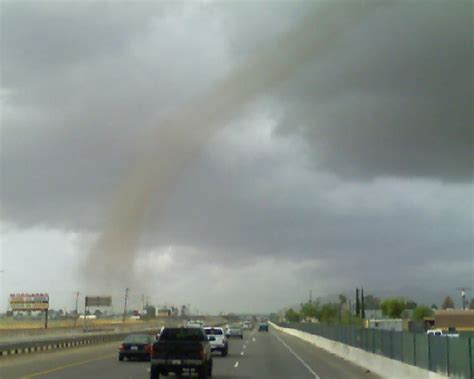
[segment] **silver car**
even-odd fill
[[[236,337],[240,337],[242,340],[243,338],[243,332],[241,327],[238,327],[232,326],[227,329],[226,334],[227,338]]]

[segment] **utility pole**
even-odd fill
[[[465,299],[466,291],[472,289],[469,287],[458,287],[457,290],[461,291],[462,303],[462,309],[465,310],[466,306],[466,301]]]
[[[79,296],[79,292],[80,291],[76,292],[75,310],[75,312],[74,327],[78,326],[77,325],[78,313],[78,304]]]
[[[123,319],[123,323],[125,323],[126,314],[127,306],[127,302],[128,298],[129,288],[126,288],[125,295],[124,306]]]

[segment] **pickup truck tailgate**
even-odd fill
[[[190,359],[194,360],[199,359],[203,359],[203,354],[202,347],[201,343],[191,341],[187,342],[181,341],[157,341],[153,346],[153,352],[152,359],[163,359],[167,360],[178,359]]]

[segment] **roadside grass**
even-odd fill
[[[0,318],[0,330],[29,329],[44,329],[44,320],[17,320],[10,318]],[[87,320],[87,326],[89,327],[122,324],[122,319],[116,318],[112,319],[103,319]],[[48,320],[48,328],[74,328],[74,320]],[[142,320],[138,320],[128,319],[124,322],[127,324],[141,324],[145,322]],[[82,328],[84,324],[84,320],[77,320],[77,328]]]

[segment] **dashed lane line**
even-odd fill
[[[234,368],[237,368],[239,365],[239,361],[236,361],[235,366],[234,364]]]

